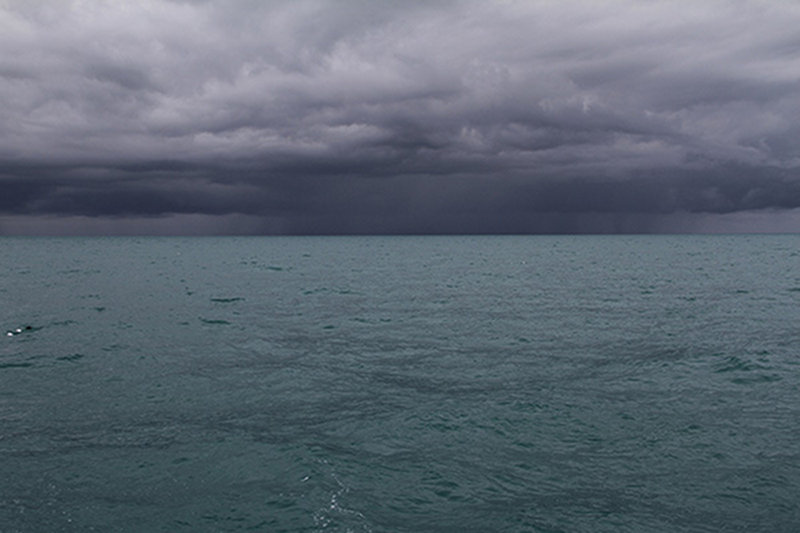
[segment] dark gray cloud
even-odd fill
[[[0,233],[135,233],[183,233],[556,232],[788,230],[800,223],[800,145],[800,6],[741,0],[703,2],[479,2],[255,1],[27,2],[10,0],[0,7]]]

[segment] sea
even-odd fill
[[[0,238],[0,532],[582,532],[800,532],[800,235],[493,236]]]

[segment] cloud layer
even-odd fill
[[[753,212],[778,214],[782,225],[800,219],[800,5],[761,1],[647,2],[450,1],[407,3],[360,1],[93,1],[29,2],[5,0],[0,9],[0,233],[73,226],[77,232],[134,231],[138,220],[143,232],[223,232],[310,233],[660,231],[701,229],[710,216],[743,213],[760,224],[752,230],[770,230],[769,216],[752,217]]]

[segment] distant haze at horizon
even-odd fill
[[[800,232],[800,5],[786,2],[642,2],[448,1],[409,3],[310,0],[262,2],[245,1],[35,2],[8,0],[0,8],[0,235],[142,235],[730,233]]]

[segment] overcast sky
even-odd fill
[[[787,1],[448,1],[74,0],[0,0],[0,234],[485,233],[800,231],[800,3]]]

